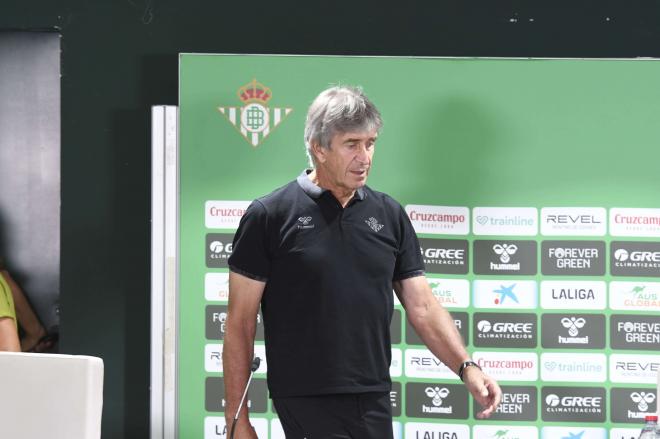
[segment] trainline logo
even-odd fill
[[[450,235],[467,235],[469,232],[469,210],[467,207],[451,206],[417,205],[411,204],[405,206],[405,210],[414,228],[417,233],[439,234]]]
[[[538,230],[538,212],[536,208],[516,208],[494,207],[475,207],[473,210],[473,233],[476,235],[529,236],[533,236],[537,234]]]
[[[541,380],[548,382],[605,382],[607,373],[607,363],[606,355],[598,353],[543,353],[541,356]]]

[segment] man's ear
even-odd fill
[[[315,142],[313,143],[312,144],[312,152],[315,158],[317,163],[324,163],[326,160],[326,149],[322,147],[319,143]]]

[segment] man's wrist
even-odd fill
[[[457,373],[462,382],[463,380],[464,382],[464,375],[467,368],[471,367],[475,367],[479,369],[480,370],[482,370],[480,366],[475,362],[472,360],[463,361],[460,365]]]

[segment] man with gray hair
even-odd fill
[[[231,425],[250,372],[257,315],[260,304],[263,312],[270,396],[288,439],[324,439],[329,438],[392,439],[389,368],[391,359],[390,327],[394,290],[407,313],[409,321],[433,354],[458,374],[483,409],[477,416],[486,417],[495,411],[502,395],[498,384],[470,360],[451,316],[435,299],[426,281],[419,243],[404,209],[393,198],[365,186],[382,121],[377,109],[358,87],[333,87],[322,92],[309,107],[305,129],[305,144],[312,169],[305,170],[296,180],[253,202],[244,214],[234,240],[230,266],[229,305],[223,353],[227,426]],[[235,428],[235,439],[257,438],[244,407]]]

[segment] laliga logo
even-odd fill
[[[507,263],[511,260],[510,256],[515,254],[518,249],[516,245],[510,244],[497,244],[493,246],[493,250],[496,254],[500,256],[501,263]]]
[[[573,337],[578,335],[579,329],[583,328],[586,322],[585,318],[578,318],[572,317],[570,318],[562,318],[561,321],[562,326],[568,330],[569,335]]]
[[[649,408],[649,404],[654,402],[656,397],[654,393],[638,392],[633,392],[630,396],[632,401],[638,404],[638,409],[642,412],[646,412]]]
[[[256,148],[271,132],[272,130],[280,124],[282,120],[288,116],[292,110],[291,108],[280,108],[276,107],[270,108],[266,105],[272,97],[271,89],[254,79],[237,90],[238,98],[245,104],[241,107],[218,107],[218,109],[252,146]]]
[[[441,406],[444,398],[448,396],[450,392],[447,388],[432,387],[428,387],[424,390],[427,396],[432,399],[432,404],[437,407]]]

